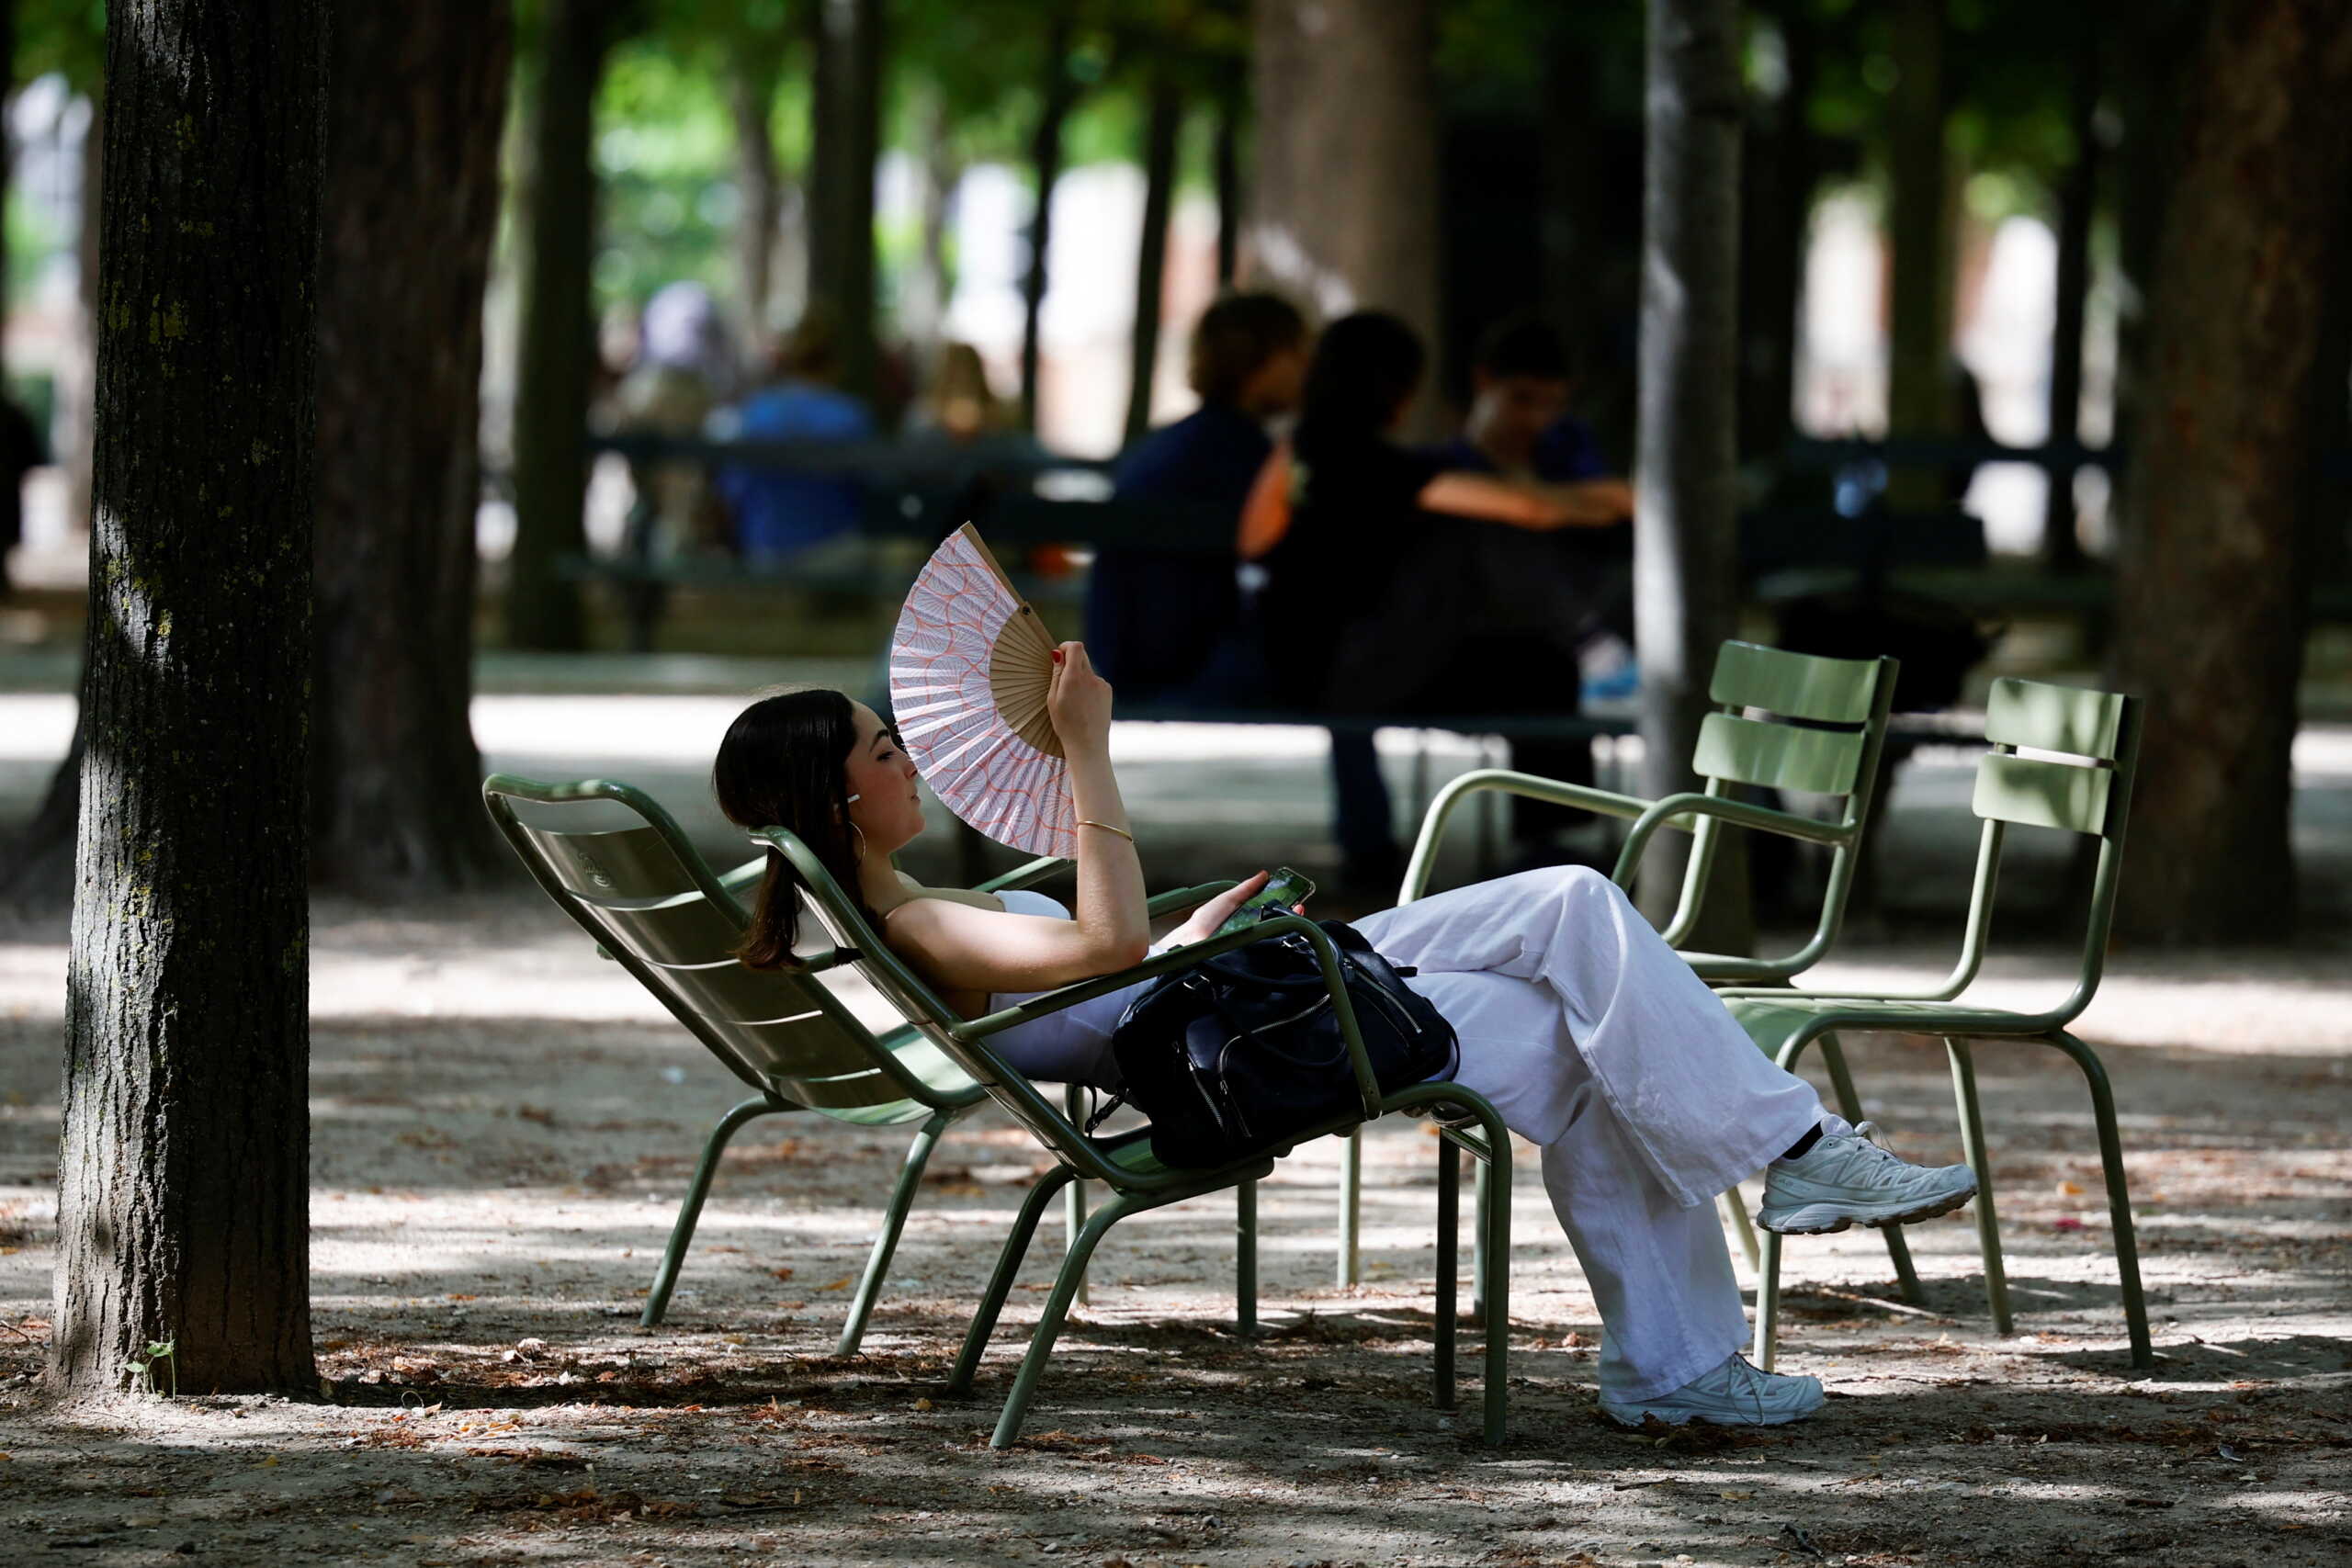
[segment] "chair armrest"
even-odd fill
[[[1154,896],[1148,900],[1147,908],[1148,916],[1156,918],[1168,914],[1191,909],[1238,885],[1234,880],[1223,880],[1169,890]]]
[[[1737,826],[1815,843],[1835,846],[1851,838],[1851,829],[1789,812],[1757,806],[1745,802],[1694,792],[1670,795],[1649,805],[1629,829],[1611,877],[1621,887],[1631,888],[1634,873],[1650,840],[1660,827],[1672,826],[1686,831],[1694,829],[1680,818],[1711,818]],[[1700,856],[1693,856],[1674,916],[1661,934],[1669,945],[1678,946],[1688,939],[1702,901],[1707,866]]]
[[[1420,898],[1434,867],[1438,847],[1452,814],[1462,802],[1478,792],[1499,792],[1585,809],[1623,819],[1638,819],[1652,803],[1641,797],[1509,770],[1481,769],[1461,774],[1442,787],[1430,802],[1415,843],[1399,896],[1400,904]]]
[[[1286,914],[1171,950],[1125,969],[1048,991],[1018,1005],[958,1024],[951,1032],[960,1039],[983,1045],[987,1037],[1122,988],[1186,968],[1233,949],[1294,931],[1306,935],[1315,952],[1348,1051],[1367,1122],[1381,1114],[1382,1092],[1363,1042],[1351,999],[1346,993],[1338,951],[1319,926],[1301,916]]]
[[[717,881],[730,893],[735,893],[758,883],[763,875],[767,864],[764,853],[718,875]]]
[[[990,894],[1004,890],[1026,888],[1072,863],[1069,860],[1063,857],[1045,856],[1032,860],[1000,875],[981,882],[972,891]]]

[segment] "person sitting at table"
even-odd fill
[[[1442,458],[1399,445],[1394,434],[1420,385],[1427,355],[1413,329],[1393,315],[1366,311],[1346,317],[1325,330],[1307,371],[1295,433],[1261,472],[1244,519],[1244,553],[1261,557],[1268,579],[1258,606],[1273,690],[1285,705],[1343,715],[1572,712],[1577,673],[1572,643],[1499,659],[1489,650],[1496,638],[1540,639],[1555,620],[1556,554],[1540,548],[1557,529],[1609,527],[1616,513],[1583,491],[1521,479],[1449,468]],[[1331,753],[1342,882],[1357,891],[1393,887],[1403,864],[1370,732],[1335,729]],[[1497,571],[1495,563],[1516,561],[1523,570]]]
[[[1188,378],[1202,402],[1196,412],[1146,436],[1124,454],[1115,469],[1113,502],[1170,503],[1199,508],[1236,528],[1253,482],[1274,446],[1266,424],[1295,407],[1306,362],[1308,330],[1298,310],[1276,294],[1232,293],[1211,304],[1193,329]],[[1245,626],[1235,557],[1122,546],[1099,550],[1090,578],[1084,619],[1085,637],[1105,674],[1136,697],[1179,698],[1222,705],[1263,704],[1263,678]]]

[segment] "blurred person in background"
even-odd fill
[[[962,443],[1002,434],[1015,427],[1013,410],[996,395],[978,349],[967,342],[950,341],[941,344],[930,380],[908,421],[909,434],[935,433]]]
[[[1150,433],[1122,456],[1114,474],[1114,502],[1192,507],[1215,515],[1227,537],[1237,529],[1253,483],[1275,447],[1267,425],[1295,408],[1306,368],[1309,334],[1303,316],[1289,301],[1271,293],[1236,293],[1212,303],[1196,323],[1190,346],[1188,378],[1202,404],[1193,414]],[[1230,551],[1216,554],[1125,547],[1100,550],[1090,580],[1084,637],[1097,668],[1133,700],[1185,699],[1221,705],[1263,705],[1266,683],[1238,584],[1238,561]]]
[[[691,439],[699,436],[707,420],[734,383],[733,352],[724,323],[709,292],[699,283],[682,281],[666,285],[650,299],[638,323],[635,358],[611,396],[608,419],[615,434]],[[641,560],[726,547],[703,463],[690,458],[667,459],[631,457],[629,468],[635,497],[628,521],[629,552]]]
[[[1296,429],[1285,448],[1275,451],[1252,491],[1244,522],[1244,552],[1262,558],[1268,581],[1259,606],[1273,692],[1283,704],[1324,712],[1387,715],[1574,711],[1577,671],[1571,646],[1510,662],[1494,657],[1493,640],[1548,614],[1544,585],[1496,578],[1487,535],[1523,535],[1535,546],[1561,528],[1610,526],[1611,511],[1576,487],[1452,468],[1443,457],[1401,446],[1395,434],[1423,378],[1427,352],[1410,327],[1392,315],[1367,310],[1341,319],[1323,333],[1305,378]],[[1370,731],[1334,730],[1331,755],[1342,882],[1357,892],[1392,891],[1403,863]]]
[[[829,315],[812,309],[787,337],[776,356],[774,376],[737,409],[720,412],[710,423],[713,439],[750,442],[851,444],[873,440],[876,431],[867,403],[838,386],[841,370],[838,334]],[[817,546],[855,534],[863,519],[865,486],[845,475],[736,462],[719,468],[717,485],[733,513],[737,546],[747,563],[769,567]]]

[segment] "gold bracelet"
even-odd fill
[[[1128,830],[1105,822],[1088,819],[1079,819],[1077,826],[1083,828],[1097,828],[1111,831],[1125,839],[1131,843],[1135,842],[1134,835]]]

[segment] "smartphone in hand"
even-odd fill
[[[1301,873],[1284,865],[1273,872],[1265,886],[1238,908],[1214,934],[1222,935],[1276,916],[1294,912],[1294,907],[1305,901],[1316,892],[1316,885]]]

